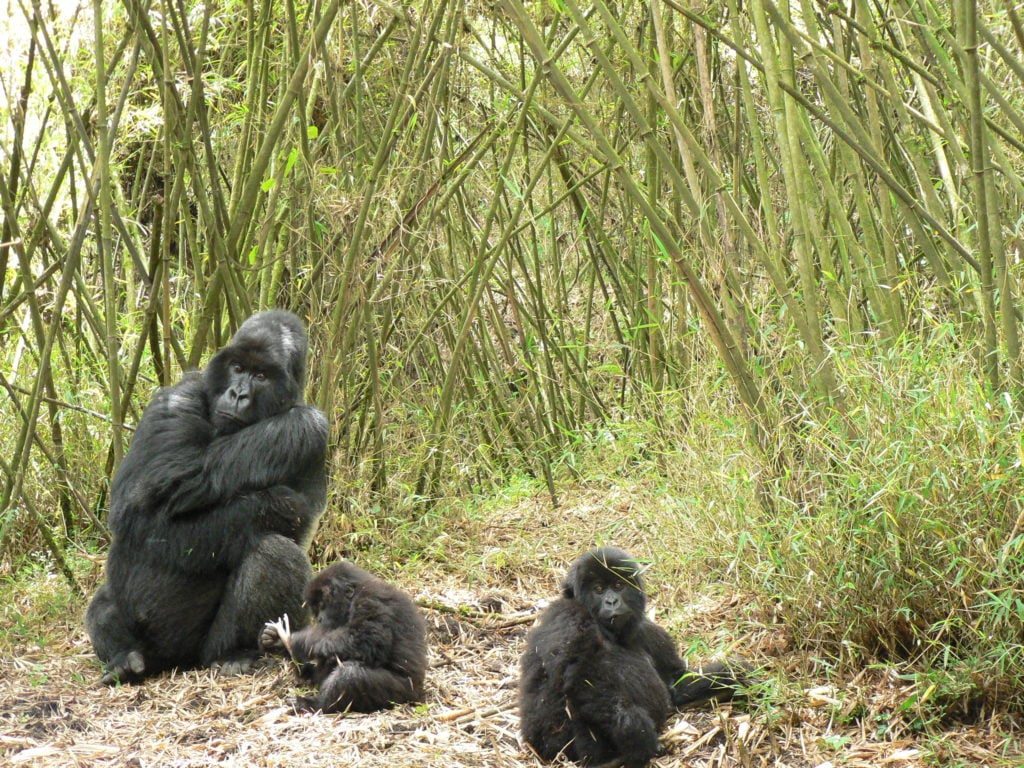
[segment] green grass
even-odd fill
[[[851,398],[848,423],[804,424],[800,436],[804,462],[792,475],[775,483],[776,517],[756,520],[752,534],[756,542],[746,566],[747,587],[777,599],[799,645],[846,670],[869,662],[905,665],[917,691],[904,705],[922,725],[944,717],[971,717],[984,703],[1020,707],[1024,665],[1020,629],[1024,615],[1021,589],[1024,548],[1021,526],[1020,417],[1007,402],[988,398],[975,382],[972,358],[939,342],[927,346],[911,338],[882,358],[850,351],[838,359]]]
[[[72,593],[64,579],[44,564],[24,567],[19,572],[0,578],[0,652],[6,657],[19,655],[27,649],[42,649],[66,644],[75,627],[81,625],[85,607],[80,598]],[[82,557],[71,561],[79,578],[86,576],[92,571],[94,565]]]

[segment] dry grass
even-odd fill
[[[231,678],[195,671],[165,675],[137,687],[97,688],[99,668],[78,617],[42,621],[50,628],[43,645],[8,634],[7,652],[0,665],[0,760],[15,766],[339,766],[532,767],[542,765],[519,741],[515,694],[518,658],[524,636],[539,609],[554,592],[555,576],[572,556],[558,527],[588,537],[602,513],[585,493],[579,504],[545,516],[535,501],[517,503],[490,518],[492,524],[471,533],[478,538],[460,554],[523,547],[525,538],[557,560],[542,567],[513,559],[496,569],[479,568],[469,583],[466,574],[420,564],[403,572],[422,586],[406,585],[425,607],[430,629],[431,657],[426,704],[369,715],[295,715],[289,701],[299,690],[287,664],[276,659],[254,674]],[[1009,766],[1024,762],[1008,755],[1016,725],[1004,718],[923,738],[903,726],[898,706],[908,698],[904,682],[889,670],[866,671],[839,686],[811,676],[810,665],[793,655],[785,627],[770,620],[770,611],[739,595],[684,594],[661,582],[665,572],[657,568],[651,577],[659,619],[675,633],[710,639],[730,635],[735,647],[763,667],[765,684],[754,702],[677,712],[664,731],[665,755],[654,761],[659,768],[710,768],[720,766],[799,768],[948,765]],[[31,625],[35,598],[23,592],[8,609]],[[644,526],[621,531],[627,545],[640,550],[646,540]]]

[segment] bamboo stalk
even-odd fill
[[[759,394],[735,343],[718,314],[701,280],[682,255],[670,231],[657,210],[653,209],[633,178],[625,170],[624,165],[616,150],[579,99],[548,50],[521,3],[517,0],[502,0],[502,5],[516,22],[527,44],[549,80],[590,133],[629,197],[641,209],[655,236],[668,251],[669,256],[685,280],[708,327],[709,333],[736,385],[742,401],[754,423],[758,423],[763,415]],[[566,4],[578,25],[587,33],[582,13],[571,0]],[[613,71],[596,46],[590,47],[602,68],[610,77]],[[603,13],[608,13],[607,8],[600,4]]]

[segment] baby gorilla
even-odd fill
[[[560,753],[584,765],[622,764],[627,768],[642,768],[659,752],[658,735],[672,708],[712,699],[729,699],[738,683],[729,667],[717,663],[696,671],[689,670],[666,631],[646,618],[640,563],[629,554],[617,548],[604,548],[585,553],[572,564],[564,583],[562,597],[547,608],[527,638],[527,648],[521,660],[519,707],[522,737],[543,759],[552,760]]]
[[[371,712],[397,704],[423,701],[427,653],[424,622],[409,596],[349,562],[341,562],[327,568],[312,579],[305,589],[304,600],[316,617],[315,624],[292,634],[280,622],[268,623],[260,634],[259,643],[264,652],[286,650],[299,665],[299,675],[320,687],[316,697],[298,697],[295,706],[298,711],[342,712],[346,711]]]

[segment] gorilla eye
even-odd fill
[[[231,365],[231,371],[236,374],[242,373],[245,369],[241,364],[236,362]]]
[[[593,588],[593,592],[599,595],[605,591],[605,584],[596,584]]]
[[[262,381],[266,380],[267,376],[264,372],[261,371],[254,374],[254,378],[258,381]]]
[[[612,586],[615,591],[620,592],[625,589],[625,582],[617,581]]]

